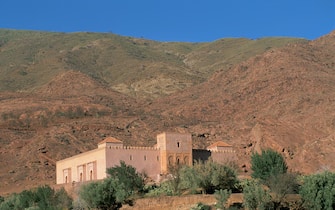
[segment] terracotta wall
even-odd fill
[[[107,148],[106,153],[107,160],[106,161],[106,167],[108,168],[112,167],[116,165],[120,165],[120,160],[122,160],[128,165],[130,165],[136,168],[139,173],[144,173],[151,178],[156,181],[158,181],[160,172],[160,157],[159,150],[149,147],[125,147],[121,148],[110,148],[112,149]]]
[[[80,182],[80,178],[82,181],[86,181],[90,180],[91,175],[89,171],[93,169],[92,178],[97,179],[102,179],[106,177],[106,163],[105,148],[101,148],[93,150],[62,160],[56,162],[56,184],[62,184],[66,182]],[[80,173],[82,173],[81,179],[80,177]],[[68,176],[66,180],[66,175]]]
[[[233,151],[219,151],[215,152],[211,152],[211,157],[213,161],[221,164],[224,164],[228,162],[233,162],[237,160],[237,157],[235,152]]]
[[[193,160],[196,161],[206,161],[210,159],[210,158],[215,162],[222,164],[224,164],[228,162],[236,161],[237,157],[236,158],[236,154],[233,150],[221,151],[212,151],[206,150],[196,149],[194,150],[193,151]]]
[[[192,165],[192,141],[191,134],[187,134],[175,133],[164,132],[164,133],[157,135],[157,146],[160,150],[161,162],[161,173],[164,174],[168,172],[169,166],[174,165],[179,163],[181,164]]]

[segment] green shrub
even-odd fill
[[[80,198],[83,199],[89,208],[108,209],[117,209],[121,207],[123,203],[132,203],[131,197],[136,194],[143,191],[144,184],[143,177],[138,173],[134,167],[127,165],[121,160],[120,165],[107,169],[107,173],[109,174],[109,177],[100,182],[93,182],[83,186],[80,190]]]
[[[127,165],[124,161],[120,161],[120,166],[116,166],[107,169],[107,173],[110,177],[108,178],[117,179],[119,183],[122,183],[125,187],[131,194],[143,191],[144,185],[144,179],[142,175],[136,171],[136,170],[133,166]]]
[[[173,184],[171,184],[171,181],[166,181],[164,182],[163,182],[159,185],[149,190],[146,194],[147,197],[151,197],[166,196],[170,196],[175,195],[174,189],[173,188]]]
[[[270,149],[266,150],[262,150],[262,154],[254,153],[253,153],[251,157],[251,161],[252,177],[255,178],[265,181],[270,177],[272,176],[276,176],[287,172],[287,166],[285,161],[282,155],[277,152]]]
[[[319,209],[330,210],[335,209],[335,174],[327,171],[325,172],[304,177],[303,179],[303,183],[300,190],[299,194],[301,195],[303,202],[304,206],[308,209],[315,210]]]
[[[200,202],[198,203],[193,207],[192,206],[191,210],[210,210],[211,208],[211,207],[207,205]]]
[[[247,180],[242,183],[243,189],[243,206],[251,210],[260,210],[267,209],[269,206],[271,199],[269,192],[265,190],[261,184],[256,180]]]
[[[45,185],[32,190],[25,190],[18,194],[15,193],[4,199],[4,201],[0,203],[0,210],[15,209],[13,210],[30,209],[50,210],[57,209],[72,209],[72,199],[68,195],[64,189],[57,191],[53,190],[50,186]]]
[[[210,160],[203,163],[195,163],[193,167],[189,168],[183,168],[181,175],[182,182],[182,186],[187,187],[190,189],[202,188],[205,193],[212,194],[217,190],[224,189],[232,190],[234,191],[238,182],[237,176],[235,170],[225,165],[220,164]]]
[[[220,190],[216,190],[214,194],[216,199],[216,203],[215,207],[222,210],[226,209],[225,206],[225,205],[231,194],[231,191],[226,189],[225,190],[221,189]]]
[[[117,209],[121,207],[122,206],[122,202],[125,200],[127,192],[125,192],[123,188],[125,186],[118,185],[120,184],[116,181],[118,180],[110,179],[106,179],[102,182],[93,182],[83,186],[80,191],[80,198],[84,200],[89,208],[94,208],[106,210],[113,209]]]

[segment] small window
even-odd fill
[[[180,143],[178,141],[177,143],[177,147],[179,148],[180,147]]]
[[[94,171],[90,170],[90,180],[93,180],[93,172]]]
[[[132,155],[130,155],[130,160],[132,160]]]
[[[144,156],[144,160],[146,160],[147,159],[145,154]]]
[[[159,156],[157,156],[157,161],[159,161]]]

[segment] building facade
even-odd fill
[[[155,181],[160,181],[163,175],[168,174],[169,167],[177,164],[192,165],[195,160],[207,161],[210,157],[214,161],[222,163],[235,157],[233,147],[223,142],[216,142],[205,150],[194,150],[192,147],[192,141],[191,134],[186,134],[165,132],[157,135],[157,144],[152,147],[134,147],[124,146],[121,141],[111,137],[105,139],[98,144],[98,148],[93,150],[70,157],[56,162],[56,184],[62,184],[95,180],[100,180],[107,177],[106,169],[120,164],[120,161],[124,161],[128,165],[133,166],[138,172],[143,173]]]

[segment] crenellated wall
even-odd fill
[[[191,166],[195,160],[205,161],[211,159],[216,162],[221,163],[226,163],[235,160],[236,156],[232,147],[227,147],[221,148],[217,147],[213,150],[193,150],[191,134],[170,133],[166,132],[157,135],[157,146],[153,147],[144,147],[124,146],[122,142],[113,138],[107,138],[98,144],[98,148],[63,160],[57,161],[56,166],[56,183],[59,184],[103,179],[107,177],[106,169],[120,164],[120,161],[124,161],[128,165],[135,167],[138,172],[145,174],[154,181],[160,181],[163,175],[168,174],[171,166],[182,164]]]
[[[124,161],[128,165],[130,165],[136,168],[138,172],[144,173],[149,177],[155,181],[159,181],[160,167],[160,154],[158,148],[148,147],[118,147],[114,148],[106,148],[106,155],[106,167],[108,168],[112,167],[116,165],[120,165],[120,160]]]

